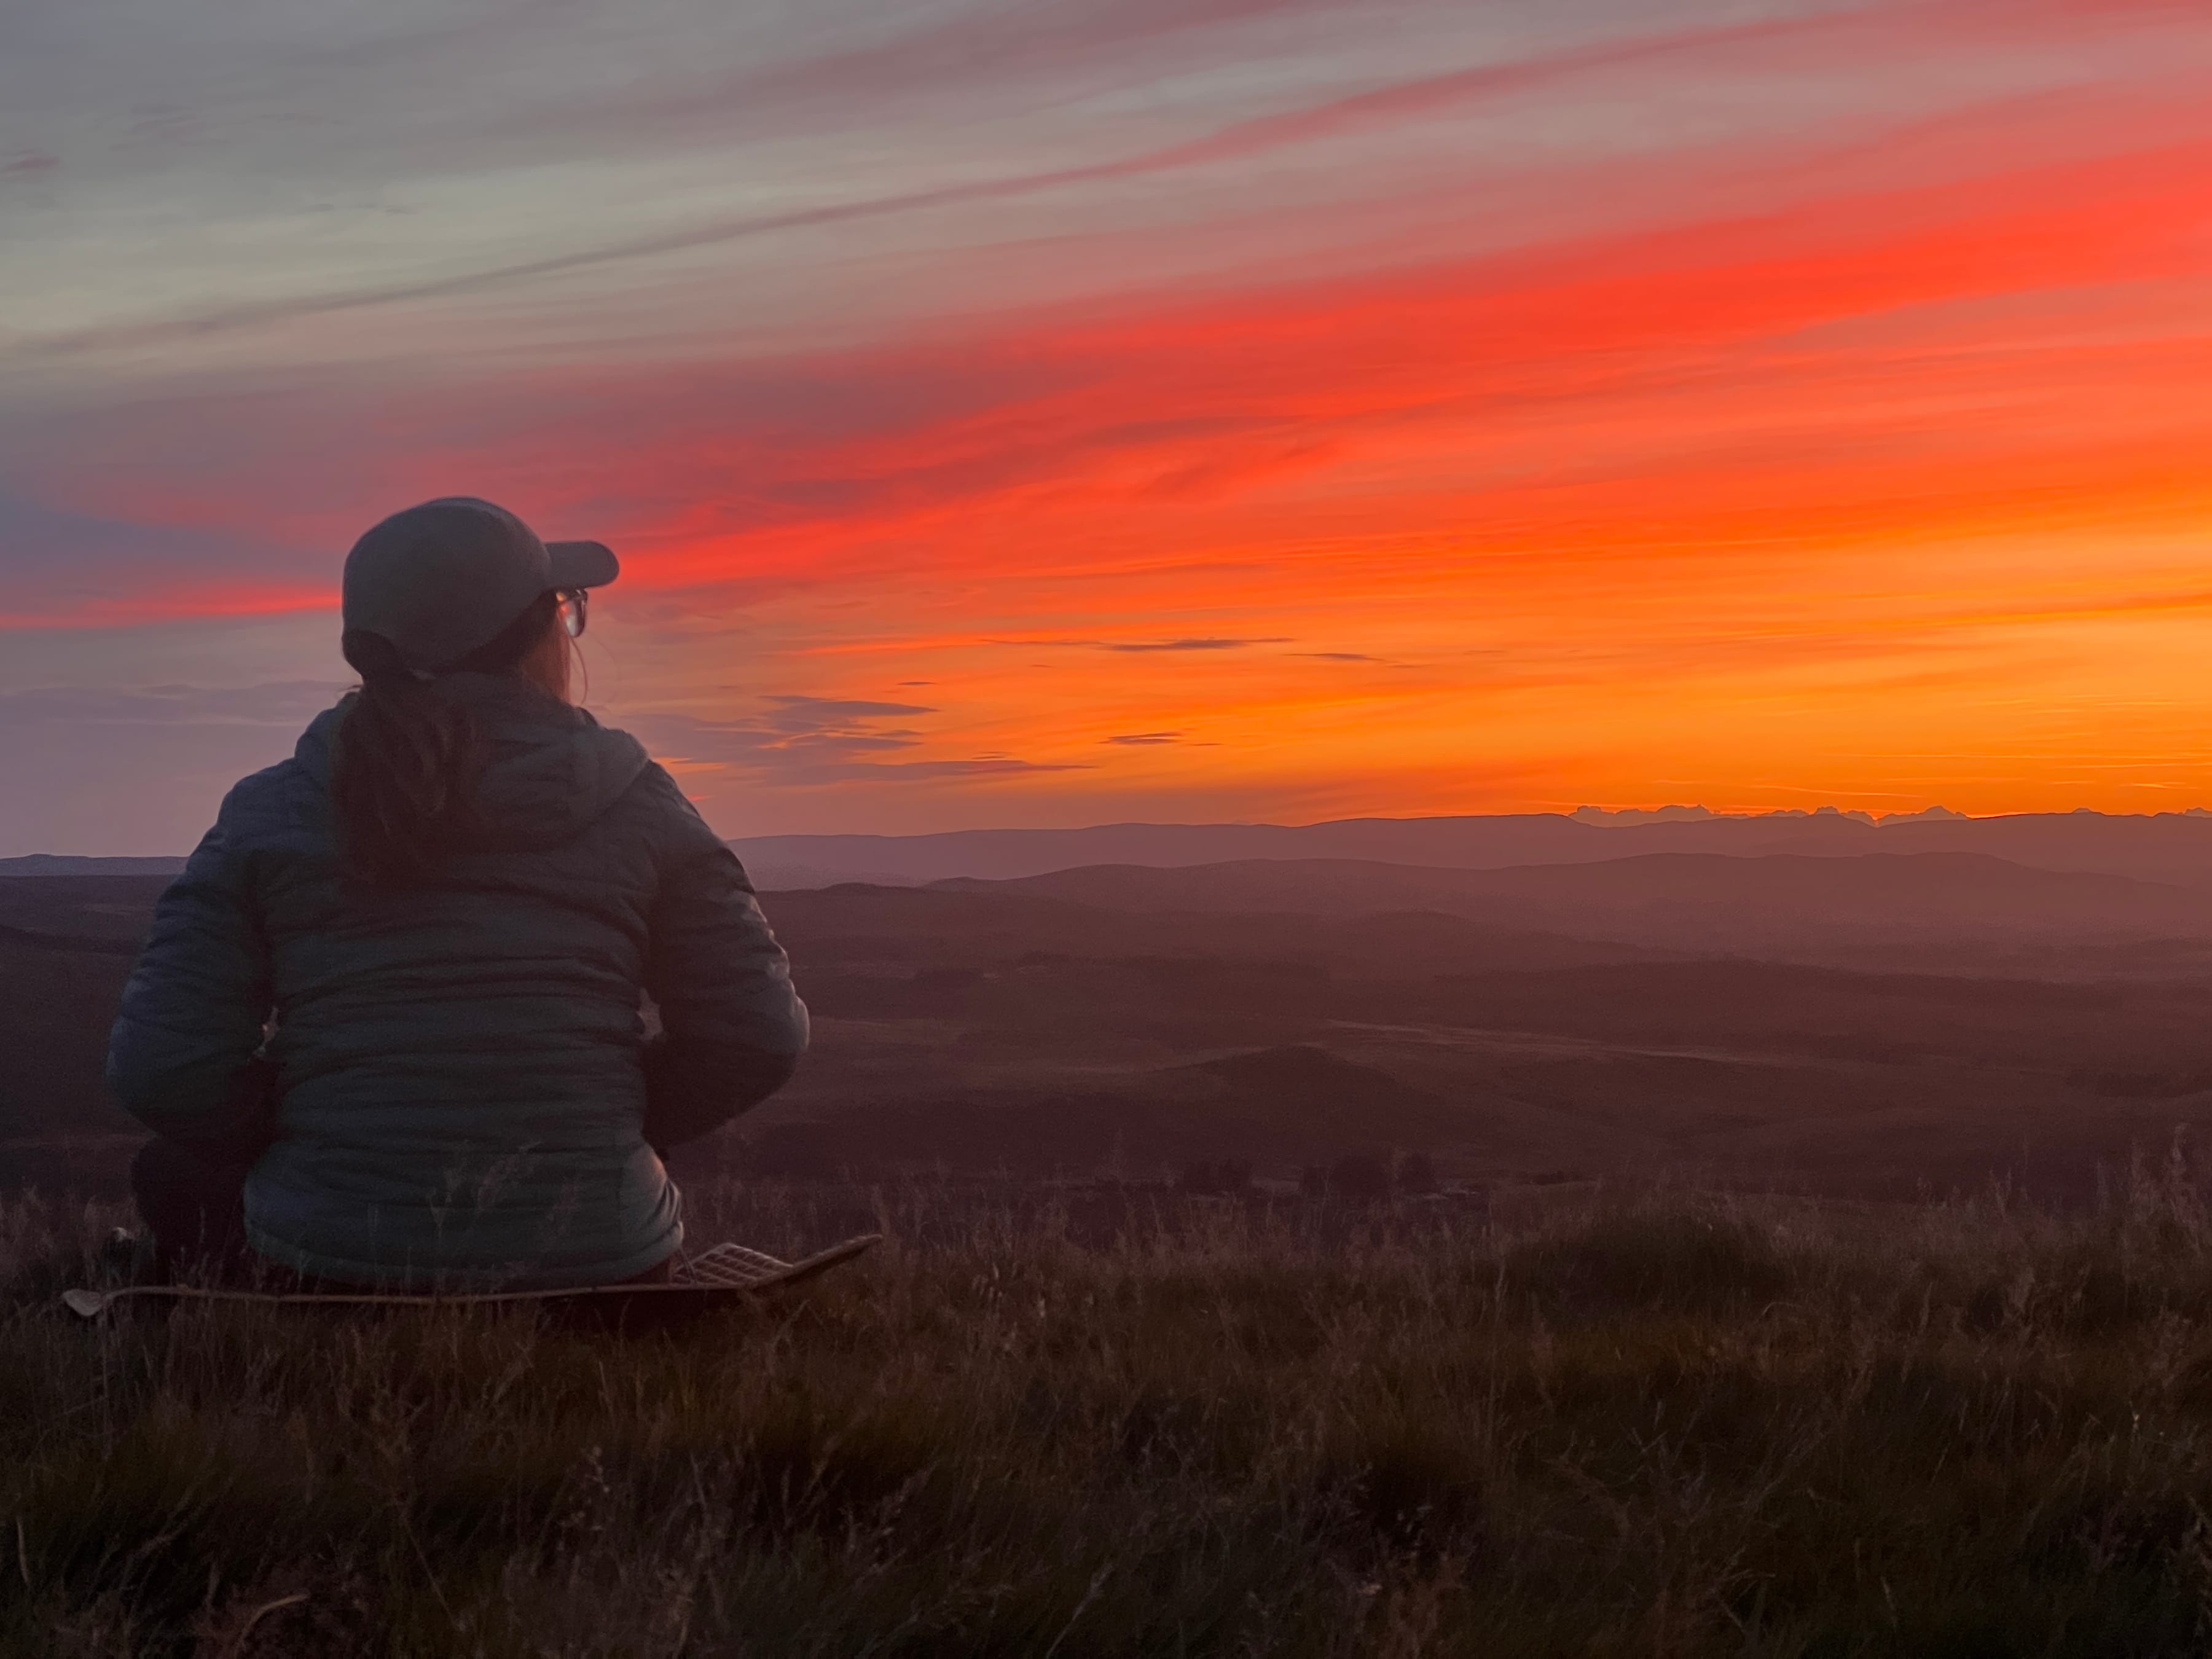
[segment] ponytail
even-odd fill
[[[342,654],[362,676],[362,684],[336,735],[331,793],[342,872],[351,879],[398,885],[424,878],[477,827],[477,782],[488,757],[484,736],[468,707],[438,692],[432,676],[410,669],[392,641],[374,632],[350,629],[341,638]],[[450,671],[507,672],[539,647],[548,629],[558,628],[556,597],[550,592],[534,603],[489,643],[449,666]]]

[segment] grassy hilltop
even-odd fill
[[[0,1214],[0,1651],[27,1654],[1168,1655],[2177,1654],[2203,1651],[2212,1620],[2212,1224],[2179,1181],[2142,1183],[2093,1214],[2063,1219],[1986,1206],[1844,1209],[1654,1198],[1501,1231],[1475,1216],[1171,1200],[1087,1241],[1054,1210],[823,1188],[706,1195],[702,1231],[796,1247],[852,1230],[878,1204],[894,1244],[802,1303],[655,1336],[592,1334],[514,1315],[302,1320],[201,1310],[86,1328],[50,1307],[107,1216],[15,1200]]]

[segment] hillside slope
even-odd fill
[[[1895,819],[1876,825],[1835,814],[1705,818],[1601,825],[1558,814],[1347,820],[1300,826],[1266,824],[1121,824],[1066,830],[971,830],[921,836],[789,836],[744,838],[732,843],[766,886],[820,886],[847,879],[891,884],[953,878],[1011,879],[1090,865],[1128,864],[1164,868],[1261,860],[1350,860],[1446,868],[1497,868],[1542,864],[1595,862],[1658,853],[1856,856],[1871,853],[1978,853],[2039,868],[2123,876],[2212,890],[2212,818],[2183,814],[2131,816],[2077,812],[1968,819]]]
[[[1792,958],[1841,946],[2034,941],[2092,945],[2122,940],[2212,940],[2212,893],[2118,876],[2036,869],[1978,853],[1941,852],[1837,857],[1653,854],[1601,862],[1474,871],[1348,860],[1250,860],[1170,870],[1125,865],[1068,870],[998,884],[946,882],[946,889],[1054,898],[1121,911],[1200,913],[1274,911],[1340,915],[1422,908],[1523,932],[1616,940],[1681,951],[1771,952]]]

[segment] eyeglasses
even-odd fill
[[[585,633],[588,618],[588,589],[581,587],[559,591],[557,598],[560,617],[568,636],[573,639],[580,638]]]

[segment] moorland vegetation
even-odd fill
[[[735,1184],[694,1194],[697,1233],[794,1249],[878,1224],[887,1247],[804,1297],[661,1332],[582,1330],[538,1316],[437,1311],[319,1319],[216,1307],[80,1324],[54,1307],[58,1290],[94,1274],[111,1206],[9,1198],[0,1219],[0,1651],[18,1655],[1661,1655],[2189,1654],[2212,1640],[2212,1218],[2182,1158],[2063,1214],[1988,1195],[1919,1206],[1644,1193],[1499,1224],[1472,1204],[1146,1194],[1107,1230],[1081,1227],[1048,1198],[1013,1205],[932,1185]]]

